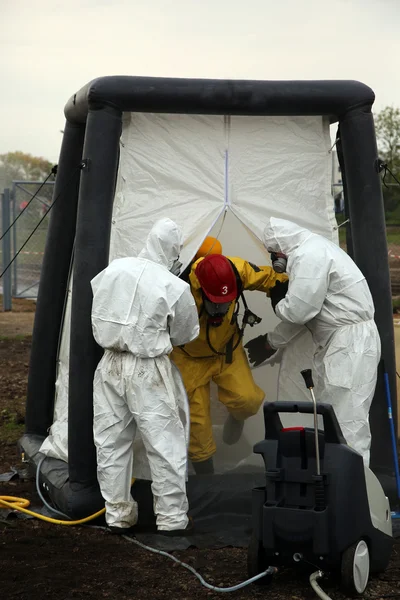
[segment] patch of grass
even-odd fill
[[[398,296],[394,297],[392,297],[392,301],[393,313],[397,313],[400,312],[400,297]]]
[[[0,443],[11,444],[16,444],[22,436],[24,432],[24,425],[15,425],[13,428],[9,425],[0,426]]]
[[[387,245],[400,245],[400,226],[398,227],[392,225],[387,228]],[[339,228],[339,242],[342,247],[346,242],[346,225]],[[396,222],[396,224],[400,223],[400,217]],[[387,225],[390,225],[389,221],[387,221]],[[339,219],[338,220],[338,224],[340,224]]]
[[[400,202],[392,212],[386,212],[385,217],[386,223],[389,224],[399,224],[400,222]]]
[[[398,229],[393,229],[395,230],[388,229],[387,232],[387,243],[390,244],[396,245],[400,245],[400,228]]]
[[[7,409],[3,409],[0,414],[0,442],[8,444],[16,443],[23,434],[24,430],[24,417],[20,414],[15,412],[11,412]]]

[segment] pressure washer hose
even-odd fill
[[[43,456],[40,460],[37,466],[35,480],[37,493],[45,506],[51,511],[56,514],[62,517],[69,522],[71,520],[69,516],[56,509],[49,504],[44,497],[40,489],[40,469],[46,457],[47,456]]]
[[[251,578],[244,581],[236,585],[224,588],[211,585],[191,566],[178,559],[170,553],[145,545],[134,538],[123,535],[126,540],[150,552],[164,556],[172,560],[192,573],[200,582],[205,587],[211,591],[225,593],[234,592],[247,586],[266,576],[275,574],[278,570],[274,567],[269,567],[264,571]],[[13,510],[17,510],[47,522],[62,525],[67,525],[71,526],[85,523],[93,520],[104,513],[106,509],[102,509],[96,513],[88,517],[79,520],[71,521],[66,521],[50,518],[25,508],[31,503],[27,499],[10,496],[0,496],[0,507],[4,507]],[[310,583],[314,590],[322,600],[332,600],[320,587],[316,582],[316,578],[322,577],[322,571],[317,571],[310,576]],[[49,509],[54,511],[56,510],[46,503]],[[104,526],[100,528],[106,529]]]
[[[232,592],[240,589],[252,583],[265,576],[274,574],[277,570],[272,566],[263,572],[249,579],[234,586],[224,588],[213,586],[205,581],[203,577],[191,566],[181,561],[172,555],[164,551],[143,544],[134,538],[126,536],[122,536],[127,540],[134,543],[140,547],[149,551],[155,553],[165,556],[187,569],[195,575],[203,586],[210,590],[218,592]],[[83,519],[72,521],[67,521],[50,518],[25,508],[30,504],[29,500],[12,496],[0,496],[0,507],[8,508],[12,510],[17,510],[47,522],[62,525],[74,525],[83,524],[96,518],[105,513],[105,508],[92,515]],[[46,504],[51,510],[60,513]]]
[[[231,587],[222,587],[214,586],[206,582],[202,576],[192,567],[186,563],[178,559],[170,553],[148,546],[140,542],[136,539],[123,535],[122,537],[138,546],[151,552],[157,554],[164,556],[172,560],[176,563],[185,568],[195,575],[196,577],[204,587],[215,592],[227,593],[236,591],[250,584],[255,582],[265,576],[276,574],[277,570],[275,567],[271,567],[251,578]]]
[[[321,578],[323,576],[323,572],[319,570],[310,575],[309,581],[311,585],[311,586],[316,593],[321,599],[322,600],[332,600],[322,589],[317,582],[317,580]]]
[[[205,587],[210,590],[215,592],[226,593],[234,592],[247,586],[266,576],[275,574],[278,570],[274,567],[269,567],[264,571],[236,585],[228,587],[220,587],[211,585],[191,566],[165,551],[148,546],[140,542],[135,538],[124,535],[122,537],[128,541],[150,552],[164,556],[172,560],[192,573],[200,582]],[[56,524],[72,526],[86,523],[95,519],[105,513],[105,508],[85,518],[78,520],[61,520],[48,517],[27,509],[30,504],[29,500],[22,498],[11,496],[0,496],[0,507],[3,507],[19,511],[44,521]],[[68,516],[52,507],[45,499],[40,489],[39,479],[40,475],[40,468],[46,457],[43,457],[38,464],[36,472],[36,488],[39,496],[46,507],[53,512],[68,519]],[[310,576],[310,583],[317,595],[323,600],[331,600],[331,598],[321,589],[316,580],[322,576],[322,571],[317,571]],[[104,526],[99,528],[107,530]]]
[[[170,553],[148,546],[140,542],[136,539],[123,535],[126,540],[135,544],[138,546],[151,552],[157,554],[164,556],[172,560],[176,563],[185,568],[195,575],[202,585],[211,591],[218,592],[227,593],[236,591],[250,584],[255,582],[263,577],[270,575],[274,575],[278,569],[274,567],[270,567],[257,575],[234,586],[224,588],[211,585],[205,581],[203,577],[191,566],[178,559]],[[323,576],[323,572],[319,570],[310,575],[309,581],[313,589],[322,600],[332,600],[322,589],[316,581]]]
[[[166,552],[146,545],[133,538],[124,535],[123,537],[127,540],[134,543],[138,546],[151,552],[165,556],[187,569],[195,575],[203,586],[210,590],[218,592],[232,592],[240,589],[252,583],[265,576],[274,574],[277,570],[275,567],[269,567],[263,572],[249,579],[234,586],[225,588],[213,586],[205,581],[203,577],[192,567]],[[8,508],[12,510],[16,510],[37,518],[44,521],[60,525],[72,526],[86,523],[93,520],[101,515],[105,513],[105,508],[85,518],[78,520],[61,520],[45,516],[33,511],[26,509],[30,504],[29,500],[22,498],[11,496],[0,496],[0,507]],[[53,512],[68,519],[68,516],[52,507],[44,498],[39,486],[40,468],[46,457],[43,457],[38,464],[36,472],[36,487],[39,497],[47,508]],[[104,526],[99,528],[106,529]],[[132,479],[132,483],[136,480]]]

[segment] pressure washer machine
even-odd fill
[[[265,439],[255,445],[254,452],[262,456],[265,466],[266,486],[254,488],[252,492],[253,516],[253,533],[248,550],[248,569],[250,577],[262,572],[268,567],[311,563],[324,573],[338,574],[343,591],[351,595],[361,595],[367,586],[369,574],[384,571],[389,562],[393,543],[390,505],[378,480],[369,468],[364,467],[363,458],[347,445],[332,406],[315,401],[311,370],[301,371],[313,402],[296,402],[284,401],[264,404]],[[279,413],[305,413],[314,415],[314,428],[302,427],[283,428]],[[324,430],[318,430],[318,415],[322,415]],[[270,583],[272,575],[258,581],[264,584]]]

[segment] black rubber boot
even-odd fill
[[[186,536],[190,535],[194,533],[194,526],[192,517],[189,517],[189,521],[185,529],[171,530],[158,530],[158,533],[164,536],[171,537],[182,536]]]
[[[228,445],[232,445],[237,443],[240,439],[243,431],[244,425],[244,420],[237,420],[231,415],[229,415],[226,420],[223,429],[223,434],[222,438],[224,443]]]
[[[122,527],[108,526],[108,530],[113,534],[118,535],[125,535],[132,534],[134,531],[134,526],[130,527]]]
[[[214,474],[214,470],[213,459],[211,456],[210,458],[200,462],[192,462],[194,470],[197,475],[205,475]]]

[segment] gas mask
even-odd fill
[[[220,326],[222,323],[224,318],[228,312],[231,304],[231,302],[221,303],[217,304],[212,302],[203,294],[203,301],[205,310],[208,316],[208,322],[211,326],[216,327]]]
[[[176,259],[173,263],[172,267],[170,268],[170,272],[174,275],[178,277],[179,277],[181,271],[182,263],[178,260],[180,259]]]
[[[287,263],[287,256],[282,253],[276,252],[272,252],[270,253],[273,269],[278,273],[283,273],[286,271]]]

